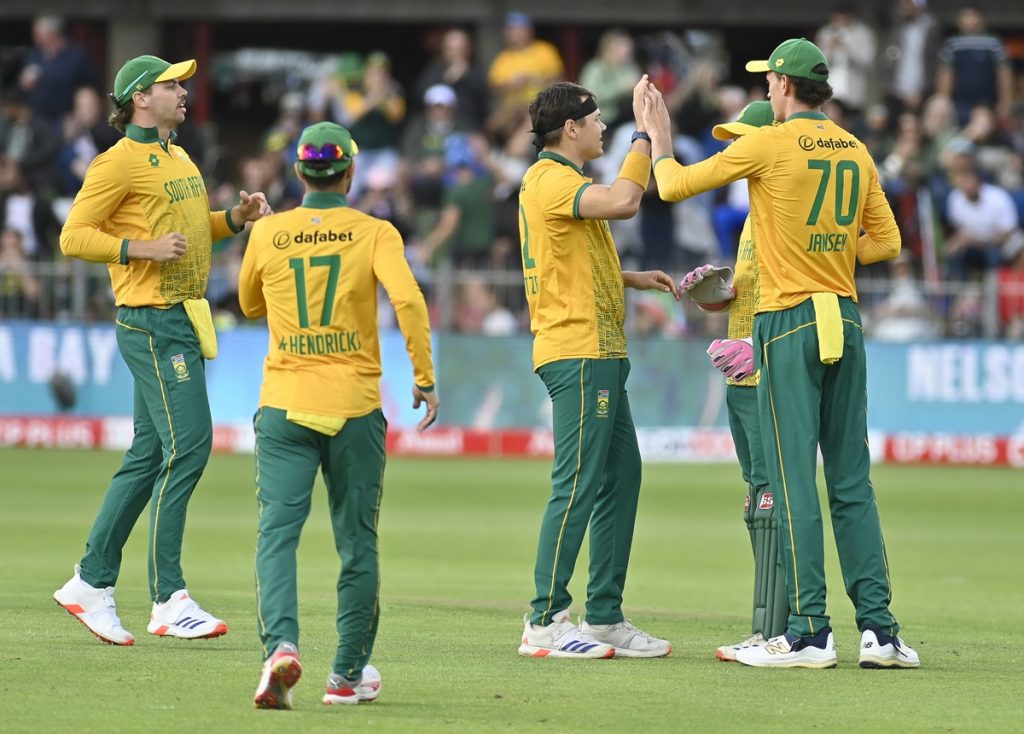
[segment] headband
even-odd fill
[[[584,118],[598,109],[598,106],[593,96],[588,96],[579,106],[575,111],[564,117],[558,122],[545,130],[531,130],[532,133],[538,136],[543,136],[562,127],[567,120],[578,120]]]

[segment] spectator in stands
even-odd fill
[[[28,106],[23,93],[17,89],[7,89],[0,98],[0,161],[17,163],[31,190],[48,192],[56,190],[58,181],[57,162],[60,140],[58,133]]]
[[[1006,339],[1024,340],[1024,236],[1012,238],[1004,249],[1006,264],[998,270],[999,297],[998,305],[1001,331]]]
[[[455,313],[455,327],[457,331],[468,333],[478,333],[487,336],[506,336],[516,333],[519,329],[519,324],[514,314],[499,302],[495,293],[480,276],[470,276],[461,282],[457,300],[457,307]]]
[[[868,105],[875,68],[877,40],[874,31],[857,17],[851,6],[843,4],[835,8],[830,17],[830,21],[818,31],[814,41],[828,59],[829,73],[829,83],[833,89],[833,100],[842,104],[851,117],[858,118]]]
[[[529,16],[520,12],[511,12],[505,18],[505,46],[492,61],[488,74],[488,82],[492,93],[495,110],[488,121],[488,128],[494,132],[507,130],[521,121],[522,114],[539,91],[562,77],[564,72],[564,65],[558,50],[549,42],[535,38],[533,23]]]
[[[0,230],[13,229],[21,234],[21,248],[24,255],[34,261],[50,260],[56,249],[60,226],[54,214],[52,202],[47,198],[34,192],[27,183],[20,164],[9,159],[0,161]]]
[[[401,88],[392,76],[389,57],[381,52],[374,52],[368,56],[362,68],[361,80],[358,88],[347,87],[344,79],[333,78],[321,86],[320,93],[310,101],[310,118],[315,121],[329,118],[347,128],[359,146],[361,170],[367,175],[375,166],[398,166],[399,129],[405,117],[406,105]],[[349,196],[353,201],[358,200],[366,175],[355,177]]]
[[[446,85],[438,84],[428,88],[424,94],[424,110],[413,115],[406,126],[402,140],[402,175],[407,184],[412,204],[417,209],[417,218],[423,220],[427,227],[433,227],[440,206],[444,188],[442,181],[445,168],[445,152],[447,139],[454,134],[456,129],[457,97],[454,89]]]
[[[18,229],[4,228],[0,233],[0,312],[7,318],[25,317],[34,318],[40,316],[42,289],[41,284],[31,270],[29,261],[24,252],[22,234]]]
[[[99,78],[94,66],[82,48],[65,37],[63,20],[55,17],[46,16],[35,19],[32,27],[33,45],[20,78],[21,89],[27,94],[27,103],[34,113],[58,131],[64,115],[71,111],[75,92],[85,85],[99,90]]]
[[[976,165],[966,165],[955,170],[953,174],[954,188],[947,201],[947,219],[951,230],[946,242],[945,251],[949,277],[963,281],[971,273],[984,275],[1002,262],[1002,249],[1007,242],[1020,235],[1017,209],[1012,198],[1002,187],[984,182]]]
[[[410,231],[410,226],[408,221],[409,207],[397,190],[397,181],[396,170],[388,167],[377,166],[367,174],[363,195],[359,202],[358,209],[378,219],[387,221],[394,225],[404,239]]]
[[[479,158],[486,145],[478,136],[474,143],[465,133],[449,136],[446,144],[445,161],[445,190],[441,212],[436,226],[424,239],[417,251],[417,259],[423,263],[435,263],[439,257],[450,257],[458,268],[485,268],[492,265],[492,249],[495,237],[495,228],[493,202],[494,177]]]
[[[965,5],[959,11],[957,20],[958,34],[944,42],[939,55],[940,65],[936,79],[936,92],[951,97],[955,106],[960,126],[966,124],[974,107],[980,104],[993,108],[1001,119],[1008,118],[1012,98],[1013,78],[1011,64],[1005,48],[998,38],[986,32],[985,18],[980,8],[973,5]]]
[[[303,187],[294,174],[294,165],[297,160],[297,144],[299,136],[307,121],[307,110],[305,97],[301,92],[293,90],[283,94],[280,101],[278,118],[264,136],[263,147],[275,169],[276,175],[282,184],[283,191],[273,193],[277,201],[271,200],[268,192],[268,202],[275,211],[282,211],[298,205],[303,195]]]
[[[886,96],[892,115],[896,116],[904,111],[918,112],[930,93],[934,83],[941,37],[941,26],[927,8],[927,0],[899,0],[890,30],[887,46],[884,53]]]
[[[63,142],[58,155],[58,164],[60,175],[60,194],[73,197],[79,190],[84,179],[86,170],[97,154],[105,151],[120,139],[117,131],[108,124],[103,113],[102,101],[98,93],[92,87],[82,87],[75,93],[73,110],[64,120],[63,131]]]
[[[489,108],[489,91],[485,72],[472,60],[472,48],[469,34],[464,30],[453,28],[445,32],[441,40],[440,57],[428,65],[420,75],[414,87],[416,99],[422,99],[430,87],[441,84],[452,89],[455,95],[455,127],[462,131],[476,131],[483,128]]]
[[[992,109],[984,105],[978,105],[972,109],[967,123],[957,136],[959,142],[972,151],[978,166],[985,178],[1007,189],[1018,189],[1023,185],[1021,156],[1016,153],[1009,138],[999,129],[998,122]]]
[[[609,29],[601,36],[598,46],[597,55],[583,66],[579,79],[581,85],[593,91],[602,111],[602,119],[609,129],[614,129],[619,123],[632,118],[632,98],[633,88],[642,73],[634,58],[634,45],[632,37],[621,29]]]
[[[926,170],[929,176],[943,175],[943,170],[947,164],[946,153],[949,143],[957,136],[959,129],[957,125],[955,109],[950,98],[936,93],[927,99],[921,114],[922,130],[924,135],[926,152]]]
[[[868,322],[868,333],[877,340],[899,342],[938,338],[940,334],[939,323],[915,276],[910,255],[905,251],[889,262],[890,274],[887,295],[874,309]]]

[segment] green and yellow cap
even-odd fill
[[[793,38],[783,42],[774,50],[768,60],[748,61],[745,67],[748,72],[766,72],[771,71],[793,77],[803,78],[819,82],[826,82],[828,78],[828,64],[823,52],[813,43],[805,38]]]
[[[712,136],[718,140],[731,140],[751,132],[758,128],[773,125],[775,120],[770,101],[764,100],[750,103],[744,107],[733,121],[716,125],[712,129]]]
[[[333,122],[325,121],[306,127],[303,131],[298,142],[297,152],[298,156],[297,164],[301,173],[306,176],[317,178],[327,177],[345,170],[350,166],[354,158],[358,153],[358,146],[347,129]]]
[[[134,92],[147,90],[153,83],[174,80],[182,81],[191,77],[196,72],[196,61],[192,59],[172,64],[153,55],[142,55],[127,61],[116,74],[114,82],[114,91],[109,95],[118,107],[122,107],[130,101]]]

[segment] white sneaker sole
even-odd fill
[[[206,632],[184,630],[180,630],[172,625],[168,625],[151,621],[147,626],[147,632],[154,635],[164,637],[176,637],[182,639],[213,639],[227,634],[228,630],[227,624],[223,622],[219,622],[213,629]]]
[[[83,626],[102,642],[110,645],[121,646],[134,646],[134,638],[129,636],[127,640],[119,640],[106,636],[93,627],[85,620],[83,616],[85,612],[79,605],[70,603],[66,604],[62,602],[54,594],[54,601],[71,616],[81,623]]]
[[[837,657],[815,659],[815,658],[806,657],[795,658],[788,660],[763,660],[747,661],[737,657],[737,662],[750,667],[798,668],[821,669],[831,669],[837,667]]]
[[[619,658],[656,658],[669,656],[673,650],[670,645],[667,649],[660,649],[645,651],[638,651],[625,648],[614,647],[614,657]]]
[[[518,649],[519,655],[536,658],[541,658],[550,657],[554,658],[595,659],[610,659],[617,655],[616,648],[609,646],[604,650],[602,644],[587,652],[571,652],[542,647],[534,646],[524,643]]]
[[[914,663],[891,658],[880,658],[862,655],[859,660],[859,667],[866,669],[913,669],[920,668],[920,662]]]

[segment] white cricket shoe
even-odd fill
[[[717,648],[715,655],[718,660],[728,662],[733,662],[737,661],[736,653],[741,649],[763,644],[768,640],[760,633],[756,633],[742,641],[733,645],[725,645]]]
[[[349,705],[372,702],[379,696],[382,684],[380,672],[373,666],[368,664],[363,669],[361,680],[355,684],[336,673],[332,673],[327,680],[323,703],[329,705]]]
[[[736,660],[745,665],[757,667],[799,667],[820,669],[837,667],[837,658],[833,634],[829,631],[825,647],[818,647],[809,644],[797,645],[802,638],[791,640],[784,634],[770,639],[762,644],[740,649],[736,653]]]
[[[553,615],[551,624],[544,626],[530,624],[529,614],[524,616],[525,627],[522,638],[522,643],[518,650],[520,655],[532,657],[544,657],[590,659],[612,658],[616,653],[614,645],[601,642],[571,623],[568,610],[564,610]]]
[[[302,671],[296,646],[291,643],[281,643],[263,665],[261,677],[253,700],[255,707],[265,709],[292,709],[292,689],[300,679]]]
[[[154,603],[150,621],[147,627],[149,633],[159,636],[170,636],[188,639],[205,639],[218,637],[229,632],[226,623],[204,611],[189,595],[185,588],[174,593],[165,603]]]
[[[115,590],[113,586],[102,588],[93,587],[82,580],[80,574],[80,567],[76,563],[74,576],[62,587],[53,593],[53,597],[57,603],[78,620],[98,638],[107,644],[129,646],[134,645],[134,636],[124,629],[116,612],[114,597]]]
[[[881,644],[875,631],[869,629],[863,632],[860,646],[859,663],[860,668],[920,668],[920,659],[916,651],[898,637],[890,638],[890,642],[886,644]]]
[[[637,628],[628,620],[624,620],[618,623],[603,625],[592,625],[583,620],[580,626],[580,631],[590,636],[599,642],[612,645],[614,649],[615,657],[650,658],[668,656],[673,648],[668,640],[657,638]]]

